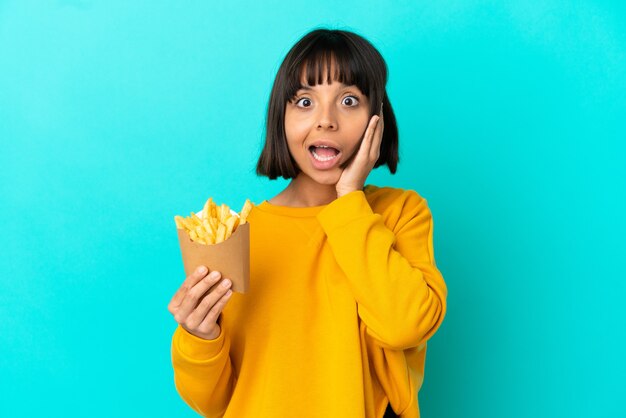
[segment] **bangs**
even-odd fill
[[[285,91],[286,95],[285,100],[292,101],[298,90],[306,86],[316,86],[325,82],[329,84],[335,81],[348,85],[356,85],[365,96],[370,96],[370,83],[366,76],[367,72],[363,60],[359,60],[347,46],[340,40],[331,43],[326,39],[316,43],[298,60],[294,64],[295,71],[290,71]]]

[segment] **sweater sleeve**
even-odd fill
[[[205,340],[191,334],[179,325],[173,334],[171,350],[175,384],[177,390],[183,400],[193,409],[201,415],[207,417],[222,417],[232,395],[235,381],[229,354],[230,340],[223,328],[217,339],[213,340]]]
[[[445,316],[447,289],[442,276],[435,264],[433,249],[433,222],[426,200],[413,191],[407,190],[386,209],[390,225],[385,224],[382,215],[373,212],[363,191],[355,191],[341,197],[332,202],[318,214],[318,219],[327,236],[328,242],[338,264],[345,274],[358,306],[358,315],[367,327],[367,333],[383,347],[401,350],[418,346],[429,339],[439,327]]]

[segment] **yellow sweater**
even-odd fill
[[[445,316],[447,288],[433,256],[433,222],[427,202],[414,191],[368,186],[362,191],[352,192],[324,206],[299,208],[276,206],[264,201],[253,209],[249,216],[251,230],[250,293],[233,295],[220,317],[221,333],[216,340],[202,340],[178,326],[172,338],[172,358],[176,388],[187,404],[203,416],[233,418],[264,417],[273,418],[294,417],[381,418],[388,403],[403,418],[419,417],[417,394],[423,382],[426,342],[437,330]]]

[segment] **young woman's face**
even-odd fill
[[[304,175],[309,177],[319,184],[333,185],[338,182],[345,164],[358,149],[369,121],[369,99],[355,86],[348,86],[333,80],[332,83],[306,87],[298,91],[293,101],[287,103],[285,113],[285,130],[289,150],[301,171],[298,176]]]

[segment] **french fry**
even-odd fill
[[[177,228],[181,229],[185,229],[184,220],[184,218],[180,216],[176,215],[175,217],[175,221]]]
[[[230,215],[230,208],[225,204],[221,204],[218,216],[220,223],[225,224],[226,221]]]
[[[210,226],[214,234],[216,234],[219,223],[219,221],[215,218],[213,217],[209,219]]]
[[[231,236],[233,231],[235,227],[235,223],[238,221],[238,217],[233,215],[231,215],[226,221],[225,225],[226,227],[225,239],[227,239]]]
[[[208,245],[209,244],[214,244],[216,236],[215,235],[210,229],[208,230],[205,229],[205,232],[204,237]]]
[[[216,242],[216,237],[214,233],[210,232],[208,232],[206,238],[207,244],[215,244]]]
[[[253,206],[249,199],[246,199],[246,202],[245,202],[240,214],[240,220],[239,225],[246,223],[247,219],[248,216]]]
[[[212,197],[210,197],[206,202],[204,206],[202,211],[203,217],[203,219],[209,219],[211,216],[211,205],[213,202]]]
[[[206,232],[202,226],[203,225],[197,225],[193,231],[197,237],[198,242],[204,240],[205,240],[206,234]]]
[[[226,229],[225,225],[220,223],[217,230],[216,238],[215,242],[216,244],[224,241],[225,239]]]
[[[209,221],[205,219],[203,219],[203,228],[205,232],[205,238],[207,242],[207,244],[213,244],[215,241],[215,232],[212,228]]]
[[[188,218],[182,218],[181,221],[183,224],[186,230],[190,231],[193,230],[194,226],[193,221]]]
[[[203,227],[207,233],[211,234],[212,232],[214,236],[214,233],[209,220],[207,219],[203,219],[202,222]]]
[[[215,202],[213,202],[211,206],[211,214],[212,218],[218,219],[218,213],[217,206]]]
[[[190,216],[196,226],[201,225],[202,223],[202,219],[199,218],[196,214],[192,212]]]
[[[195,229],[194,230],[199,238],[203,238],[206,233],[206,232],[201,222],[200,224],[196,225]]]

